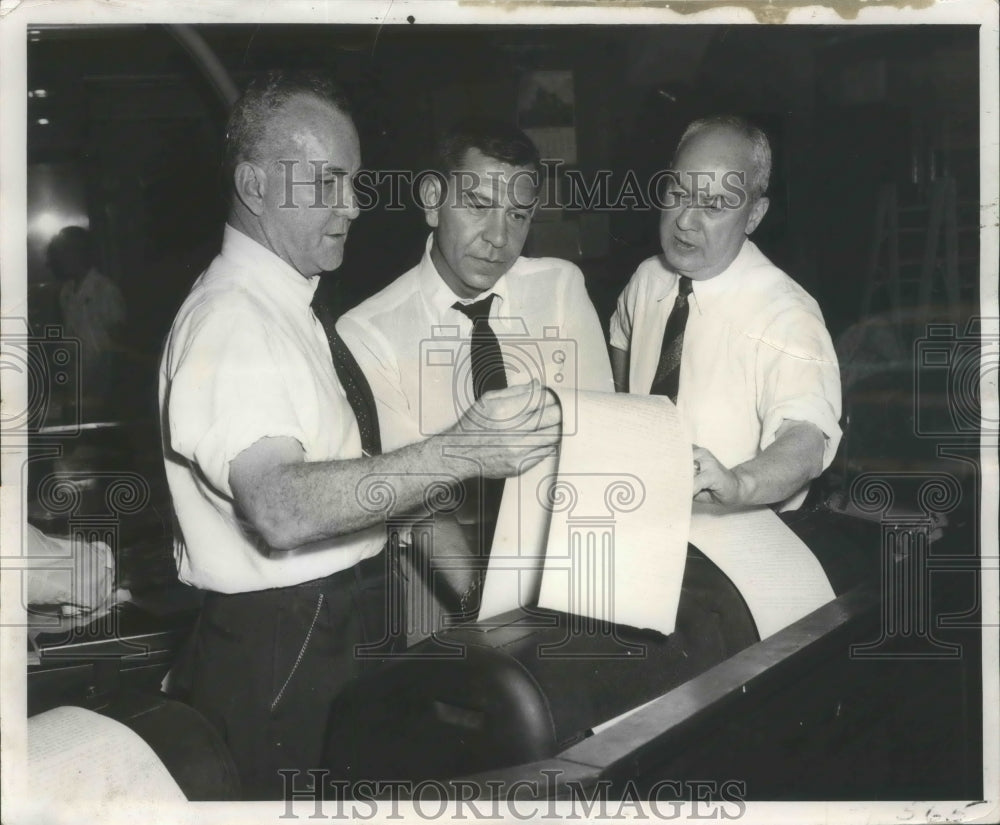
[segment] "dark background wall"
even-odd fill
[[[859,319],[875,228],[874,215],[879,184],[895,181],[901,198],[921,202],[933,178],[951,173],[972,221],[962,249],[962,300],[974,304],[978,286],[978,30],[970,26],[842,27],[750,26],[675,26],[616,27],[240,26],[197,27],[238,83],[271,66],[317,66],[332,69],[353,98],[367,168],[422,169],[435,133],[464,114],[483,113],[515,118],[518,87],[528,72],[540,69],[571,70],[574,76],[577,167],[586,176],[607,169],[616,183],[632,170],[640,179],[669,164],[671,149],[686,122],[697,116],[722,111],[747,114],[767,129],[776,148],[771,210],[754,239],[818,299],[835,335]],[[159,345],[185,292],[217,250],[224,213],[219,167],[223,111],[208,84],[166,29],[158,26],[43,29],[29,37],[29,227],[31,314],[36,325],[54,318],[54,290],[41,251],[60,214],[70,223],[87,219],[99,242],[103,269],[120,284],[130,307],[128,338],[134,412],[151,410]],[[534,254],[555,252],[578,260],[604,320],[637,262],[657,251],[656,214],[643,208],[622,211],[565,211],[570,240],[553,247],[541,229],[528,244]],[[380,288],[419,259],[426,230],[419,209],[369,210],[354,224],[343,269],[326,277],[324,286],[345,309]]]

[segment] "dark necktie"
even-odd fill
[[[317,302],[313,308],[316,315],[323,327],[327,337],[335,370],[357,421],[362,448],[367,455],[378,455],[382,453],[379,425],[375,401],[369,384],[355,358],[335,329],[335,321],[327,308]]]
[[[473,322],[471,340],[470,357],[474,397],[477,401],[485,391],[507,388],[507,382],[502,355],[498,340],[489,323],[490,308],[496,294],[492,294],[481,300],[470,304],[454,303],[453,308],[463,313]]]
[[[377,618],[372,621],[372,635],[364,647],[371,656],[375,651],[400,650],[405,646],[405,595],[400,574],[398,541],[389,536],[382,554],[362,562],[354,567],[359,589],[358,597],[363,616],[380,617],[385,626],[380,625]],[[368,381],[353,354],[335,329],[335,319],[326,305],[317,299],[313,305],[313,311],[323,328],[327,338],[335,371],[357,422],[362,450],[369,456],[380,455],[382,451],[377,407]],[[385,578],[383,583],[373,586],[364,578],[372,575],[371,563],[380,565]],[[384,638],[378,639],[379,632],[385,632]],[[362,568],[369,564],[367,573]]]
[[[694,288],[691,278],[680,276],[677,296],[672,310],[668,318],[663,338],[660,357],[655,377],[650,390],[650,394],[666,395],[672,402],[677,403],[680,369],[684,334],[689,312],[688,297]]]
[[[489,323],[489,314],[495,294],[491,294],[485,298],[470,304],[454,303],[453,308],[463,313],[473,322],[470,351],[470,358],[474,398],[478,400],[487,391],[507,388],[507,382],[502,354],[498,340]],[[483,478],[481,490],[482,520],[480,527],[480,557],[488,557],[492,542],[505,483],[504,479],[493,479]],[[481,569],[474,572],[469,589],[460,597],[458,613],[467,617],[473,617],[477,614],[486,570]],[[475,495],[473,487],[469,495]]]

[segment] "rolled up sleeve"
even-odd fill
[[[823,468],[827,469],[836,454],[842,433],[839,423],[841,412],[841,393],[838,363],[829,334],[820,318],[803,311],[790,311],[782,314],[769,325],[762,340],[757,359],[758,412],[761,422],[761,451],[773,443],[778,429],[785,420],[810,422],[819,428],[825,436]]]
[[[229,472],[230,462],[244,450],[264,437],[288,437],[296,439],[304,447],[307,442],[280,357],[270,342],[267,330],[259,320],[249,315],[215,313],[205,316],[187,338],[172,367],[169,395],[166,405],[170,446],[175,452],[192,462],[215,489],[230,499]]]
[[[618,298],[615,311],[610,319],[609,332],[609,342],[612,347],[627,352],[629,351],[632,328],[632,317],[635,306],[636,276],[634,275]]]

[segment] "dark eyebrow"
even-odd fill
[[[494,203],[493,198],[485,199],[476,192],[472,190],[468,190],[465,194],[467,195],[470,201],[474,201],[476,204],[492,206]]]
[[[349,170],[345,168],[337,166],[324,166],[323,169],[324,174],[341,175],[346,175],[350,174]]]

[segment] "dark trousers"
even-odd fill
[[[377,557],[326,578],[291,587],[231,595],[207,593],[178,682],[188,701],[216,727],[230,750],[240,775],[244,799],[281,799],[285,783],[279,769],[305,770],[319,765],[331,700],[348,684],[398,644],[388,635],[386,553]],[[294,780],[297,787],[309,778],[302,776]]]

